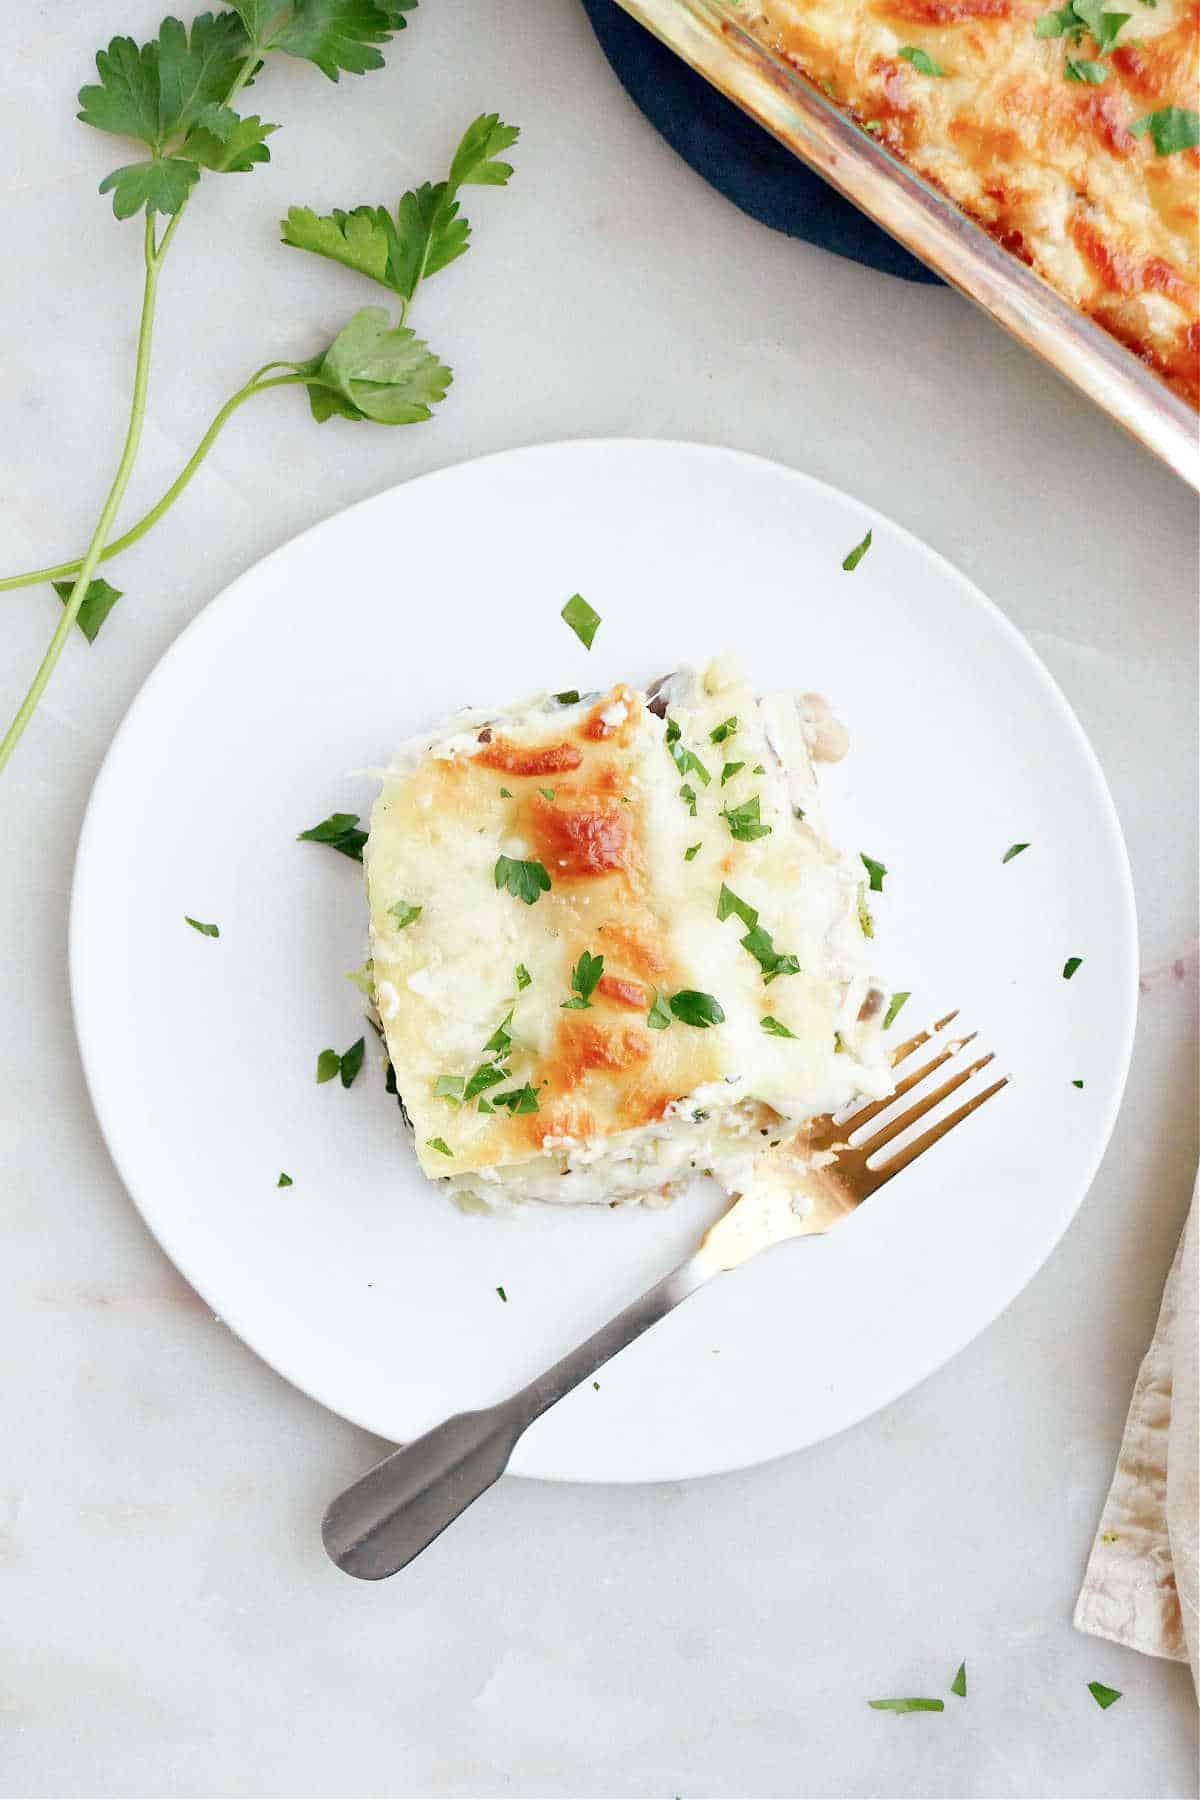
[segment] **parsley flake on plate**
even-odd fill
[[[771,825],[762,823],[760,816],[760,797],[756,794],[752,799],[735,808],[726,807],[721,809],[721,816],[725,818],[732,838],[741,841],[753,841],[773,832]]]
[[[873,531],[869,529],[864,537],[844,558],[841,566],[844,571],[853,572],[858,566],[871,547],[873,539]]]
[[[872,1709],[888,1711],[898,1714],[920,1712],[944,1712],[944,1702],[939,1698],[909,1697],[868,1700],[868,1704]]]
[[[724,763],[720,778],[720,784],[723,788],[726,782],[746,766],[744,761]]]
[[[404,900],[399,900],[387,908],[388,913],[394,920],[398,929],[405,929],[421,916],[423,909],[421,905],[415,905]]]
[[[1175,106],[1170,106],[1139,117],[1128,129],[1136,138],[1150,133],[1158,156],[1164,156],[1200,146],[1200,112]]]
[[[328,1047],[320,1053],[317,1061],[316,1080],[319,1085],[331,1080],[339,1074],[341,1063],[340,1054]]]
[[[358,814],[334,813],[315,826],[299,833],[297,841],[310,841],[326,845],[355,860],[362,861],[362,850],[367,840],[368,833],[358,828]]]
[[[93,644],[111,609],[122,596],[122,591],[115,588],[101,577],[90,582],[76,616],[76,623],[89,641]],[[65,605],[69,601],[75,585],[74,579],[55,581],[51,584]]]
[[[212,938],[219,938],[220,930],[218,924],[202,922],[185,914],[185,922],[201,935]]]
[[[714,996],[693,990],[682,990],[669,998],[670,1011],[681,1022],[700,1029],[706,1029],[725,1020],[725,1015],[721,1006]]]
[[[571,705],[579,702],[580,698],[579,690],[571,689],[557,693],[552,696],[559,705]]]
[[[1011,845],[1006,851],[1002,859],[1002,865],[1008,863],[1030,847],[1029,843],[1025,842],[1019,842]]]
[[[495,864],[494,879],[497,890],[507,888],[508,892],[528,905],[535,904],[541,893],[551,890],[551,880],[543,864],[537,860],[524,861],[501,855]]]
[[[498,1285],[495,1290],[495,1291],[502,1301],[502,1302],[507,1303],[508,1298],[505,1289],[502,1285]]]
[[[888,871],[886,866],[861,852],[860,859],[868,874],[870,891],[875,892],[883,892],[884,879]]]
[[[584,950],[571,973],[570,983],[574,996],[561,1004],[561,1009],[568,1010],[590,1009],[592,996],[603,973],[605,957],[592,955]]]
[[[1077,956],[1069,957],[1063,967],[1062,975],[1064,980],[1070,980],[1082,964],[1083,959]]]
[[[900,48],[898,53],[901,58],[909,62],[914,69],[927,76],[940,78],[946,76],[947,72],[931,55],[922,48],[910,45]]]
[[[281,1172],[276,1183],[278,1188],[290,1187],[293,1183],[293,1179],[288,1174]]]
[[[522,991],[531,985],[532,978],[524,964],[520,962],[515,969],[515,977],[517,988]]]
[[[365,1053],[365,1039],[361,1037],[342,1055],[328,1048],[320,1052],[317,1063],[316,1079],[319,1084],[325,1083],[340,1075],[342,1086],[348,1089],[361,1069]]]
[[[797,1035],[770,1014],[760,1018],[760,1025],[762,1030],[771,1035],[782,1038],[794,1039]]]
[[[1078,1089],[1083,1089],[1085,1085],[1083,1079],[1073,1079],[1071,1085]]]
[[[951,1685],[951,1693],[958,1697],[966,1697],[967,1691],[967,1681],[965,1660],[959,1666]]]
[[[601,620],[600,616],[580,594],[576,593],[565,603],[560,615],[583,644],[586,650],[590,650],[597,630]]]
[[[500,797],[509,798],[513,798],[512,791],[503,786],[499,790]]]
[[[647,1017],[647,1024],[651,1029],[660,1030],[668,1028],[672,1022],[672,1017],[669,1005],[661,994],[656,993],[652,1007]]]
[[[1122,1697],[1122,1692],[1097,1681],[1092,1681],[1087,1684],[1089,1690],[1100,1709],[1106,1710]]]
[[[728,738],[735,734],[738,728],[738,720],[736,716],[730,716],[715,727],[710,732],[710,741],[715,745],[725,742]]]
[[[435,1137],[427,1140],[427,1147],[428,1147],[447,1157],[453,1157],[453,1152],[442,1137]]]
[[[894,1022],[899,1013],[911,995],[911,991],[896,991],[892,996],[883,1021],[883,1030],[888,1029]]]

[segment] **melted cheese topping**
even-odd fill
[[[763,0],[738,14],[770,48],[826,88],[891,149],[944,191],[1002,242],[1163,376],[1178,393],[1200,406],[1200,149],[1158,156],[1151,135],[1132,136],[1130,124],[1169,105],[1194,110],[1200,105],[1200,0],[1116,1],[1108,9],[1133,15],[1102,63],[1109,73],[1099,86],[1065,79],[1066,57],[1094,64],[1099,58],[1092,37],[1038,39],[1033,30],[1050,0]],[[898,54],[908,46],[925,50],[946,72],[944,79],[923,74]]]
[[[714,663],[701,678],[673,678],[671,716],[681,733],[673,755],[664,718],[623,684],[594,703],[563,708],[542,698],[510,716],[409,747],[383,782],[365,852],[376,1001],[423,1170],[479,1194],[502,1183],[512,1196],[595,1201],[661,1192],[696,1166],[732,1181],[766,1146],[813,1115],[890,1088],[857,908],[863,870],[819,836],[804,714],[789,695],[757,703],[733,666]],[[469,1079],[481,1065],[501,1061],[484,1047],[507,1019],[512,1048],[501,1059],[507,1076],[484,1092],[486,1102],[529,1085],[537,1110],[480,1109],[437,1094],[439,1077]],[[767,983],[738,917],[716,918],[722,882],[757,912],[778,953],[795,955],[801,970]],[[716,997],[725,1022],[702,1030],[675,1018],[667,1030],[648,1023],[654,1001],[688,989]],[[529,904],[495,882],[498,857],[542,864],[552,885]],[[768,835],[740,842],[721,813],[757,797]],[[605,960],[588,1007],[570,1007],[572,971],[583,953]],[[700,758],[711,780],[677,766],[685,750]],[[710,732],[733,714],[737,733],[713,746]],[[390,908],[419,905],[420,917],[402,929]],[[777,1018],[794,1036],[765,1033],[762,1017]],[[813,712],[814,741],[830,724]],[[724,764],[743,765],[721,785]]]

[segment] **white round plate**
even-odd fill
[[[826,783],[834,838],[887,864],[886,892],[875,897],[877,972],[887,987],[911,990],[909,1030],[957,1006],[1013,1083],[831,1235],[784,1247],[703,1290],[530,1430],[513,1463],[523,1475],[600,1481],[678,1479],[761,1462],[839,1431],[913,1386],[984,1328],[1036,1273],[1082,1201],[1111,1131],[1130,1057],[1136,987],[1135,926],[1127,856],[1100,768],[1064,699],[1023,638],[959,573],[905,532],[821,483],[757,458],[697,445],[615,440],[556,444],[495,455],[410,482],[318,525],[247,572],[207,608],[164,656],[125,718],[98,778],[79,844],[71,919],[71,976],[79,1040],[99,1120],[130,1193],[168,1254],[233,1331],[285,1376],[329,1407],[388,1439],[406,1441],[451,1412],[495,1401],[539,1371],[688,1252],[718,1205],[705,1183],[667,1210],[529,1207],[510,1219],[465,1216],[419,1174],[368,1031],[368,1061],[352,1089],[314,1082],[318,1051],[349,1046],[364,1030],[360,996],[344,976],[364,959],[365,911],[357,865],[296,835],[334,810],[369,813],[377,768],[402,740],[467,703],[503,703],[534,690],[638,683],[726,648],[738,651],[755,683],[824,692],[851,728],[852,754]],[[603,617],[590,655],[558,617],[578,589]],[[840,563],[870,526],[874,544],[852,575]],[[190,930],[184,915],[220,924],[219,940]]]

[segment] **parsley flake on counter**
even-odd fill
[[[1082,964],[1083,959],[1077,956],[1069,957],[1063,967],[1062,975],[1064,980],[1070,980]]]
[[[414,905],[401,899],[387,908],[388,913],[394,920],[398,929],[405,929],[419,918],[424,909],[419,905]]]
[[[336,1051],[327,1048],[320,1053],[317,1062],[316,1080],[318,1084],[328,1082],[338,1075],[341,1065],[340,1055]]]
[[[501,1298],[502,1302],[507,1303],[508,1298],[505,1289],[502,1285],[498,1285],[495,1290],[498,1296]]]
[[[456,1105],[460,1105],[464,1099],[465,1078],[461,1076],[444,1076],[437,1077],[435,1085],[435,1097],[446,1099]]]
[[[757,924],[740,940],[741,945],[758,961],[763,974],[764,984],[768,985],[779,976],[798,973],[801,967],[795,954],[776,952],[770,933]]]
[[[491,1105],[498,1107],[503,1106],[513,1114],[531,1114],[540,1111],[536,1091],[528,1082],[523,1087],[492,1096]]]
[[[873,539],[873,531],[869,528],[863,539],[847,554],[842,563],[842,569],[847,572],[853,572],[857,567],[871,547]]]
[[[889,1711],[897,1714],[919,1712],[944,1712],[944,1702],[939,1698],[909,1697],[868,1700],[868,1704],[872,1709]]]
[[[761,1029],[768,1034],[782,1038],[794,1039],[797,1035],[770,1014],[760,1018]]]
[[[427,1140],[427,1147],[435,1150],[441,1154],[448,1157],[453,1157],[453,1152],[442,1137],[435,1137]]]
[[[1169,106],[1140,117],[1128,127],[1134,137],[1141,137],[1148,131],[1152,137],[1158,156],[1164,156],[1200,146],[1200,112],[1175,106]]]
[[[1106,1710],[1113,1704],[1122,1697],[1122,1692],[1095,1681],[1087,1683],[1089,1691],[1101,1709]]]
[[[572,689],[557,693],[552,696],[559,705],[567,705],[579,703],[580,698],[579,690]]]
[[[702,847],[702,842],[698,842],[685,849],[684,860],[688,862],[692,861],[699,852]]]
[[[752,841],[772,833],[772,827],[760,821],[760,797],[757,795],[737,808],[721,808],[721,816],[725,818],[732,838],[741,841]]]
[[[730,716],[712,729],[709,735],[710,741],[715,745],[725,742],[728,738],[735,734],[738,728],[738,720],[736,716]]]
[[[965,1660],[959,1666],[951,1685],[950,1691],[957,1697],[966,1697],[967,1691],[967,1682]]]
[[[892,996],[883,1021],[883,1030],[888,1029],[894,1022],[899,1013],[911,995],[911,991],[897,991]]]
[[[1006,864],[1022,853],[1030,847],[1029,842],[1013,843],[1007,850],[1002,858],[1002,864]]]
[[[212,938],[219,938],[220,934],[219,926],[214,923],[206,923],[185,915],[185,922],[200,934]]]
[[[340,1077],[342,1086],[348,1090],[362,1067],[365,1053],[365,1038],[361,1037],[340,1057]]]
[[[720,778],[720,784],[723,788],[726,782],[746,766],[744,761],[728,762],[723,766]]]
[[[672,1022],[671,1009],[661,994],[656,993],[653,1005],[647,1017],[647,1023],[650,1029],[660,1030],[668,1028]]]
[[[561,1009],[568,1010],[590,1009],[592,995],[603,973],[604,965],[604,955],[594,956],[584,950],[571,973],[570,983],[574,996],[561,1004]]]
[[[532,978],[524,964],[519,962],[514,971],[517,988],[521,992],[532,984]]]
[[[551,880],[543,864],[537,860],[524,861],[501,855],[495,864],[494,879],[497,890],[507,888],[510,894],[529,905],[535,904],[541,893],[551,890]]]
[[[682,990],[670,998],[670,1009],[675,1018],[681,1022],[703,1030],[724,1021],[725,1015],[721,1006],[714,996],[693,990]]]
[[[1104,84],[1110,72],[1108,65],[1098,62],[1075,58],[1068,55],[1065,59],[1064,70],[1064,80],[1096,86]]]
[[[1078,1089],[1083,1089],[1085,1085],[1083,1079],[1073,1079],[1071,1085]]]
[[[859,883],[857,908],[859,924],[864,936],[868,939],[873,939],[875,934],[873,918],[865,897],[866,883]]]
[[[600,616],[580,594],[576,593],[566,603],[561,611],[561,617],[584,645],[585,649],[590,650],[598,627],[601,622]]]
[[[722,922],[735,914],[748,928],[753,929],[758,923],[758,911],[733,892],[726,884],[722,883],[717,902],[716,914],[718,921]]]
[[[883,892],[884,879],[888,871],[886,866],[861,852],[860,859],[868,874],[870,891],[875,892]]]
[[[94,642],[110,611],[123,594],[101,577],[90,582],[76,616],[76,623],[90,643]],[[69,602],[75,586],[74,578],[66,580],[55,580],[51,584],[64,604]]]
[[[355,860],[362,861],[362,850],[367,840],[367,833],[358,828],[358,814],[334,813],[317,825],[299,833],[297,841],[311,841],[324,844]]]
[[[281,1172],[277,1181],[277,1188],[289,1187],[293,1184],[293,1180],[288,1174]]]
[[[947,72],[931,55],[922,48],[914,46],[904,46],[898,52],[899,56],[910,63],[915,70],[927,76],[940,78],[946,76]]]
[[[697,817],[697,797],[695,791],[690,785],[685,783],[679,790],[679,795],[689,807],[690,816]]]

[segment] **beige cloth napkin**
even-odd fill
[[[1197,1543],[1200,1526],[1200,1386],[1198,1382],[1200,1201],[1194,1196],[1190,1216],[1168,1275],[1155,1334],[1138,1373],[1119,1456],[1074,1616],[1077,1628],[1153,1655],[1188,1662],[1200,1690],[1200,1625],[1197,1610]]]

